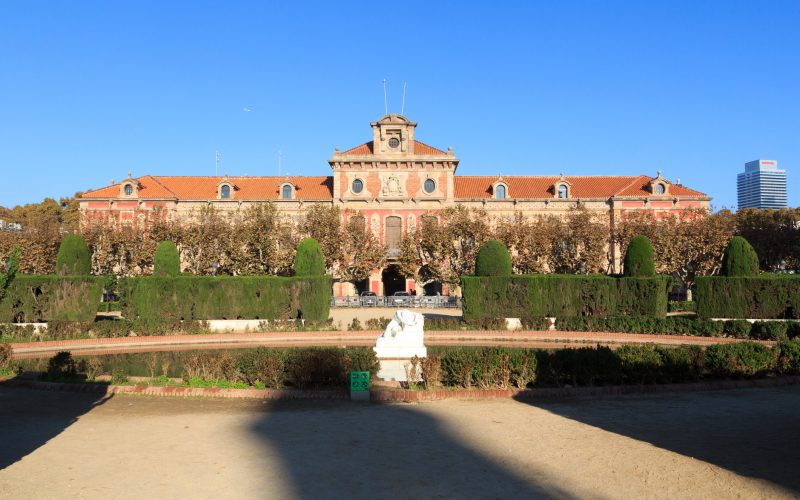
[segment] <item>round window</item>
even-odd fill
[[[656,194],[661,195],[665,193],[666,189],[664,184],[660,183],[656,185]]]
[[[359,179],[355,179],[352,183],[351,189],[353,193],[358,194],[362,192],[364,186],[363,185],[363,181]]]
[[[124,187],[124,191],[125,195],[129,196],[132,195],[133,191],[133,189],[132,185],[128,184],[127,183]]]
[[[436,184],[434,180],[430,179],[426,179],[424,183],[424,187],[423,188],[425,192],[426,193],[430,194],[434,192],[436,187]]]
[[[397,148],[400,144],[400,143],[399,139],[395,138],[390,138],[388,142],[389,147],[393,148]]]

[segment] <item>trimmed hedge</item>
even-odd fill
[[[175,243],[168,241],[163,241],[159,243],[154,256],[154,268],[153,275],[164,277],[168,276],[173,277],[180,275],[180,256]]]
[[[720,275],[731,277],[745,277],[758,275],[759,271],[759,262],[758,257],[754,249],[746,239],[740,236],[735,236],[730,241],[724,253],[720,271]]]
[[[325,264],[323,255],[320,247],[316,239],[308,237],[302,240],[297,247],[295,256],[294,265],[295,276],[299,277],[314,276],[323,276],[325,273]]]
[[[5,296],[0,303],[0,321],[4,322],[93,321],[96,315],[103,288],[104,278],[84,276],[52,276],[17,275],[7,288]]]
[[[800,276],[789,275],[762,274],[754,277],[698,277],[696,281],[697,287],[697,314],[702,317],[711,318],[788,319],[800,319]]]
[[[56,274],[63,276],[82,276],[89,275],[91,271],[91,255],[87,244],[85,240],[82,236],[75,234],[68,234],[63,239],[58,250],[56,262]]]
[[[625,277],[650,277],[656,275],[654,259],[654,251],[650,240],[645,236],[640,235],[633,238],[629,244],[624,257],[624,262],[623,273]]]
[[[300,277],[244,276],[182,276],[171,278],[149,276],[119,279],[118,290],[122,313],[127,319],[148,318],[158,318],[165,321],[227,319],[301,319],[323,321],[328,319],[332,286],[330,276]]]
[[[475,275],[480,276],[510,276],[512,273],[512,265],[510,256],[508,250],[504,244],[496,240],[487,240],[480,248],[476,256]]]
[[[516,275],[512,276],[462,276],[463,316],[466,321],[511,317],[530,318],[549,316],[561,317],[568,316],[591,316],[602,317],[628,315],[662,317],[667,313],[667,292],[672,283],[668,276],[657,276],[650,278],[615,278],[603,275]]]

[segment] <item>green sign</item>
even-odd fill
[[[368,391],[370,384],[370,372],[351,372],[350,377],[350,391]]]

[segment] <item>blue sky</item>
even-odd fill
[[[453,147],[460,160],[459,174],[549,175],[652,174],[661,169],[666,177],[711,194],[716,208],[736,206],[735,179],[745,162],[759,158],[776,159],[789,175],[789,206],[797,206],[800,190],[800,2],[694,1],[686,2],[278,2],[60,2],[10,1],[0,2],[0,205],[11,206],[103,186],[126,175],[214,175],[216,149],[222,153],[221,170],[232,175],[276,175],[278,150],[282,152],[283,174],[328,175],[327,161],[335,147],[348,148],[371,139],[369,123],[384,114],[382,79],[389,81],[389,112],[400,112],[403,81],[408,83],[405,113],[418,123],[417,138],[440,148]]]

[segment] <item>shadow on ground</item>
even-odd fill
[[[800,426],[797,421],[800,414],[800,387],[786,387],[781,389],[760,390],[756,389],[673,394],[626,396],[597,399],[586,398],[547,402],[522,401],[561,416],[611,432],[649,443],[660,448],[708,462],[743,476],[766,480],[800,493]]]
[[[86,394],[82,393],[34,390],[22,388],[4,387],[0,383],[0,470],[4,469],[42,446],[65,430],[82,416],[95,407],[104,403],[111,397],[101,393]]]
[[[451,434],[443,423],[421,411],[418,406],[396,404],[283,402],[274,404],[252,428],[254,435],[281,456],[297,497],[308,498],[563,498],[571,497],[554,484],[535,484],[536,470],[526,474],[527,481],[512,473],[503,466],[467,447]]]

